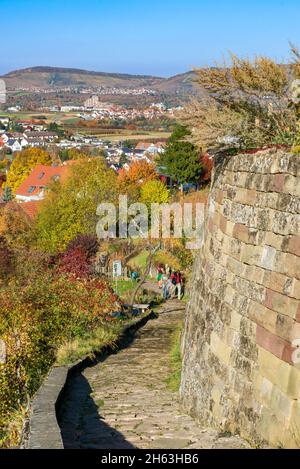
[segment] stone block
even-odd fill
[[[291,398],[300,400],[300,370],[299,370],[292,366],[290,366],[290,371],[287,389],[287,395]],[[299,421],[299,426],[300,424],[300,419]]]
[[[273,270],[274,265],[276,257],[276,250],[274,247],[268,246],[267,245],[263,247],[261,258],[260,261],[261,268],[262,266],[264,269]]]
[[[248,313],[248,317],[254,322],[263,326],[267,329],[271,331],[275,331],[276,329],[277,318],[277,314],[263,305],[254,301],[250,301]]]
[[[292,360],[291,356],[293,351],[293,349],[290,342],[281,338],[270,332],[264,328],[258,324],[256,332],[256,344],[268,351],[272,354],[284,361],[291,364]]]
[[[242,317],[243,316],[234,311],[232,311],[231,318],[230,326],[233,330],[238,331],[240,330],[240,325]]]
[[[300,280],[299,257],[289,253],[277,252],[276,258],[274,266],[274,270],[278,272],[293,278],[294,277]]]
[[[273,387],[274,386],[273,383],[266,378],[264,377],[262,377],[261,383],[259,391],[260,391],[260,398],[265,405],[269,405],[271,399]]]
[[[296,318],[297,313],[299,305],[299,300],[292,298],[268,288],[266,290],[266,297],[263,303],[266,307],[282,314],[288,316],[292,318]]]
[[[284,183],[284,188],[283,192],[289,193],[289,194],[297,196],[300,196],[300,192],[299,181],[297,178],[297,177],[290,175],[286,175],[286,177]]]
[[[258,365],[259,373],[262,378],[266,378],[268,380],[274,385],[278,385],[278,378],[277,371],[282,362],[282,361],[270,352],[259,346],[258,347],[258,359],[257,361]],[[288,386],[288,380],[286,383],[280,382],[280,389],[285,390]]]
[[[226,191],[220,190],[222,189],[218,189],[216,190],[215,199],[218,204],[222,204],[223,201],[226,196]]]
[[[232,351],[231,347],[226,344],[222,341],[220,339],[217,334],[213,331],[211,335],[210,342],[211,350],[218,358],[221,362],[225,364],[229,364],[230,360],[231,352]]]
[[[282,235],[275,233],[271,231],[266,231],[268,232],[261,232],[260,235],[259,243],[263,245],[267,245],[276,249],[277,250],[281,250],[282,247],[283,237]]]
[[[263,273],[264,273],[262,283],[267,287],[271,289],[280,293],[291,294],[293,297],[292,293],[293,285],[293,279],[277,272],[270,271],[264,270]],[[300,281],[299,283],[299,294],[300,292]]]
[[[298,400],[293,402],[293,406],[292,410],[291,417],[289,424],[290,431],[292,435],[294,440],[296,443],[298,449],[300,446],[300,401]]]
[[[260,246],[256,246],[248,245],[244,244],[241,249],[240,261],[243,263],[253,265],[260,265],[260,263],[262,255],[263,248]]]
[[[290,293],[290,297],[291,296],[299,300],[300,298],[300,280],[294,279],[293,278],[292,285]]]
[[[245,265],[243,276],[248,279],[260,285],[264,285],[263,279],[266,271],[263,269],[259,267],[254,265],[250,266],[251,265]]]
[[[227,268],[232,272],[237,275],[242,276],[245,269],[245,265],[238,260],[228,255],[227,258]]]
[[[233,237],[238,239],[246,243],[248,242],[249,236],[248,231],[248,227],[245,225],[239,223],[235,223],[234,225],[233,232]]]
[[[271,185],[270,190],[276,192],[282,192],[285,184],[286,179],[286,175],[284,174],[277,174],[273,176]]]
[[[289,238],[287,247],[287,251],[298,256],[300,256],[300,240],[300,236],[299,236],[294,235]],[[299,258],[299,270],[300,268],[300,257]]]
[[[273,386],[272,391],[270,406],[274,413],[278,416],[280,420],[286,423],[286,426],[291,417],[293,405],[293,400],[280,390],[277,386]]]

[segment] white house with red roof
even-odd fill
[[[15,193],[16,199],[19,202],[27,202],[43,200],[45,196],[45,193],[50,184],[55,181],[60,181],[62,182],[66,179],[69,172],[69,166],[55,166],[37,165],[26,179],[20,186]]]
[[[163,153],[165,149],[165,143],[163,142],[152,143],[148,142],[139,142],[135,148],[137,150],[141,150],[148,153],[152,154]]]

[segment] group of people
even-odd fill
[[[183,277],[180,271],[174,271],[168,266],[164,267],[163,265],[159,265],[158,268],[157,279],[159,287],[162,289],[162,295],[164,300],[175,297],[177,295],[178,299],[181,299],[183,292]]]

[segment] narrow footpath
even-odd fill
[[[215,430],[201,428],[190,416],[186,415],[180,410],[177,393],[169,390],[166,381],[170,373],[170,361],[169,357],[172,333],[183,318],[182,303],[177,300],[169,300],[162,307],[157,319],[149,320],[146,325],[138,330],[128,345],[93,366],[74,376],[69,384],[60,419],[60,424],[65,448],[123,449],[128,448],[162,449],[221,448],[244,448],[248,445],[237,436],[227,437],[220,437]]]

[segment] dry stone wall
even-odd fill
[[[181,399],[185,409],[205,425],[211,425],[221,430],[240,434],[255,445],[269,445],[277,447],[300,447],[300,372],[299,355],[294,340],[300,337],[300,157],[276,149],[249,154],[241,154],[217,161],[208,207],[204,244],[195,261],[190,301],[188,305],[183,343],[183,367],[181,389]]]

